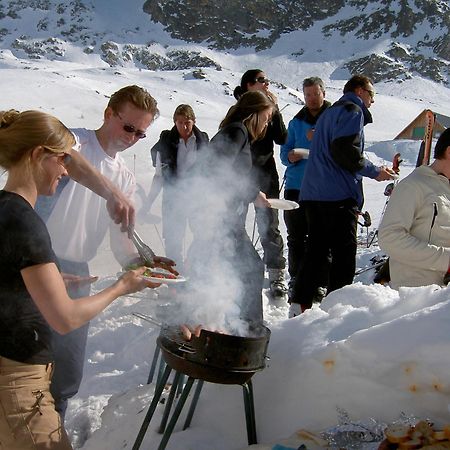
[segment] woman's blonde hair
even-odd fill
[[[20,112],[12,109],[7,111],[0,111],[0,166],[8,170],[20,162],[29,155],[34,148],[41,146],[50,152],[59,153],[63,152],[70,153],[71,149],[75,144],[75,139],[73,135],[65,125],[59,120],[53,116],[43,112],[31,110]]]
[[[235,105],[230,108],[227,114],[220,124],[220,129],[233,122],[242,122],[246,127],[251,137],[252,141],[263,138],[266,131],[267,126],[260,133],[259,114],[261,112],[270,109],[273,111],[274,105],[272,101],[261,91],[248,91],[241,96]]]

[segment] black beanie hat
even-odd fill
[[[447,129],[443,131],[438,140],[435,147],[434,152],[434,158],[437,159],[442,158],[443,155],[447,147],[450,146],[450,128],[447,128]]]

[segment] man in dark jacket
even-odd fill
[[[267,128],[265,137],[252,143],[251,148],[253,163],[252,174],[260,190],[265,193],[267,198],[279,198],[279,178],[274,157],[274,143],[279,144],[284,144],[287,136],[287,132],[281,115],[277,107]],[[255,207],[256,220],[264,254],[264,262],[268,271],[271,294],[276,298],[285,296],[287,292],[284,280],[284,271],[286,262],[283,253],[284,246],[279,227],[279,213],[277,209]]]
[[[290,318],[311,307],[313,298],[319,286],[320,269],[331,251],[332,259],[329,274],[328,293],[352,283],[355,269],[357,217],[363,203],[362,176],[381,181],[392,179],[394,175],[384,167],[376,167],[363,156],[364,144],[364,126],[373,121],[368,109],[374,101],[375,92],[371,80],[365,76],[355,75],[344,86],[344,96],[324,112],[318,120],[301,188],[300,199],[304,206],[307,220],[308,236],[305,256],[296,279],[290,303]]]
[[[177,267],[182,268],[183,260],[183,244],[186,228],[190,218],[189,202],[184,195],[187,191],[186,184],[193,173],[198,156],[198,151],[207,146],[209,139],[207,133],[200,131],[195,124],[196,119],[194,111],[190,105],[182,104],[176,108],[173,116],[174,126],[171,130],[165,130],[161,132],[159,141],[152,147],[151,152],[152,163],[156,170],[149,193],[147,207],[149,211],[161,189],[163,190],[162,205],[162,215],[163,235],[166,256],[177,262]]]

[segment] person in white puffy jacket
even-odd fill
[[[379,228],[379,242],[381,249],[389,255],[390,261],[391,288],[397,289],[402,286],[410,286],[414,287],[434,284],[444,286],[444,280],[450,269],[450,127],[442,133],[436,144],[434,152],[434,162],[429,166],[420,166],[397,185],[392,194]]]

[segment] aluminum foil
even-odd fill
[[[338,425],[328,429],[321,433],[322,438],[326,440],[329,444],[331,450],[377,450],[379,445],[385,438],[384,433],[387,424],[372,418],[357,421],[351,420],[348,412],[338,406],[337,410],[338,418]],[[412,425],[416,424],[420,420],[417,417],[401,413],[398,419],[392,423],[398,423]]]
[[[384,439],[384,431],[386,424],[371,418],[364,420],[352,421],[347,411],[337,408],[338,416],[338,425],[328,429],[322,433],[322,438],[326,440],[330,445],[330,449],[337,450],[349,450],[376,449],[381,441]]]

